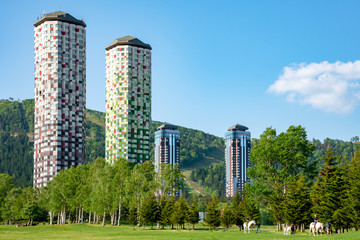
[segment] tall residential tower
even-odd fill
[[[177,129],[177,127],[168,123],[164,123],[166,124],[161,125],[155,133],[155,171],[159,174],[161,174],[161,163],[170,164],[180,164],[180,133]],[[178,198],[181,193],[181,189],[180,192],[176,191],[174,192]]]
[[[106,137],[105,156],[107,161],[112,163],[117,159],[122,157],[129,161],[137,163],[148,161],[150,148],[149,137],[149,128],[151,117],[151,46],[142,42],[138,39],[130,36],[115,39],[110,45],[106,47],[106,127]]]
[[[33,186],[40,187],[44,186],[61,170],[73,166],[81,165],[85,159],[85,122],[86,90],[86,56],[85,52],[86,40],[85,23],[64,12],[59,11],[43,15],[39,20],[34,23],[35,81],[35,108],[34,131],[34,161]]]
[[[228,132],[225,133],[225,167],[226,187],[225,189],[227,197],[233,197],[237,191],[242,192],[245,182],[250,180],[247,176],[247,169],[249,166],[249,157],[251,146],[251,136],[250,132],[246,131],[248,128],[240,124],[236,124],[228,129]]]

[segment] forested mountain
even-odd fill
[[[23,187],[32,185],[33,140],[34,116],[34,99],[23,100],[25,101],[0,100],[0,173],[5,173],[13,176],[19,186]],[[223,195],[223,179],[225,178],[224,163],[224,139],[198,130],[178,126],[181,134],[181,149],[180,154],[181,162],[180,166],[187,178],[187,182],[194,191],[201,194],[214,194]],[[92,162],[98,157],[105,157],[105,113],[87,109],[86,114],[86,162]],[[315,161],[319,162],[319,168],[324,164],[321,158],[325,154],[326,146],[331,146],[335,153],[350,158],[353,156],[354,150],[360,146],[358,137],[354,137],[351,141],[346,141],[326,139],[322,142],[313,138],[311,142],[315,147],[315,151],[309,161]],[[163,122],[156,121],[152,121],[150,125],[150,142],[154,143],[154,133],[156,129]],[[153,145],[151,145],[151,159],[153,159],[154,153]]]
[[[32,185],[33,140],[34,118],[34,99],[29,99],[24,101],[0,100],[0,173],[5,173],[13,176],[20,187]],[[181,134],[181,168],[190,170],[196,167],[202,167],[217,163],[223,163],[224,159],[223,151],[224,147],[223,139],[200,131],[179,126],[179,130]],[[93,162],[96,158],[105,156],[105,113],[87,109],[86,114],[86,162]],[[150,125],[150,142],[154,142],[154,133],[156,129],[163,122],[152,121]],[[151,154],[152,160],[154,155],[153,145],[152,144]]]

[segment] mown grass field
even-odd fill
[[[164,239],[168,240],[173,239],[247,239],[256,239],[342,239],[351,240],[360,239],[360,232],[350,232],[342,234],[324,235],[316,237],[307,235],[309,233],[299,233],[295,235],[288,236],[284,236],[282,232],[275,232],[275,226],[262,226],[262,233],[257,235],[254,231],[249,234],[245,234],[237,230],[237,228],[232,228],[227,232],[222,228],[218,228],[217,231],[209,231],[206,226],[197,226],[199,230],[150,230],[149,226],[144,230],[140,227],[135,227],[134,231],[130,225],[116,226],[112,226],[108,225],[104,227],[100,225],[78,224],[65,225],[63,226],[55,225],[51,226],[47,224],[29,227],[16,228],[14,225],[10,226],[0,225],[0,239],[4,240],[17,239],[74,239],[78,240],[83,239]]]

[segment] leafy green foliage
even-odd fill
[[[204,186],[204,192],[209,195],[212,196],[210,195],[224,196],[224,189],[225,169],[225,165],[226,164],[222,163],[220,164],[216,164],[206,167],[202,167],[196,168],[192,170],[190,176],[190,180],[197,182],[202,186]]]

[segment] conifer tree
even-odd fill
[[[301,227],[301,230],[303,233],[305,224],[308,224],[311,220],[310,215],[311,217],[311,206],[310,191],[307,185],[303,176],[300,176],[299,179],[294,179],[288,184],[287,193],[285,197],[285,202],[286,206],[284,208],[284,220],[289,224],[292,222],[297,226]]]
[[[226,228],[226,231],[228,231],[228,228],[232,225],[233,221],[233,212],[230,208],[227,203],[226,203],[224,208],[220,219],[221,221],[222,226]]]
[[[251,220],[255,220],[256,221],[260,219],[260,211],[258,207],[256,206],[255,202],[251,201],[248,194],[246,193],[245,192],[242,201],[244,211],[245,215],[243,216],[249,216]]]
[[[320,222],[330,222],[340,234],[342,227],[350,226],[350,220],[347,215],[351,213],[351,205],[349,201],[349,193],[347,187],[348,185],[344,174],[345,168],[340,166],[337,162],[338,157],[336,157],[329,146],[323,158],[324,162],[324,167],[322,168],[315,184],[312,196],[313,206],[313,213],[317,214]]]
[[[233,212],[233,222],[239,229],[240,232],[242,227],[243,225],[245,217],[246,218],[244,214],[244,205],[243,207],[241,196],[238,190],[237,190],[233,198],[231,203],[231,207]]]
[[[138,221],[137,210],[135,207],[130,207],[129,213],[128,216],[128,222],[133,225],[133,231],[134,229],[134,228]]]
[[[216,196],[214,194],[211,198],[211,201],[205,206],[207,207],[206,211],[205,222],[209,225],[209,229],[210,231],[212,227],[214,231],[220,224],[220,210],[218,210],[218,200]]]
[[[178,230],[179,224],[182,229],[184,223],[185,223],[187,212],[187,205],[185,199],[181,196],[175,203],[173,209],[171,217],[171,221],[172,223],[177,225],[177,227],[176,227]]]
[[[167,200],[164,208],[161,213],[161,222],[162,220],[163,224],[167,224],[170,229],[170,224],[172,229],[173,225],[171,217],[174,210],[175,198],[173,196],[168,199]]]
[[[163,230],[165,223],[166,225],[166,219],[167,215],[166,210],[167,199],[167,195],[166,194],[162,194],[160,199],[159,206],[159,223],[161,226]]]
[[[151,225],[151,229],[153,229],[153,224],[157,222],[159,218],[159,210],[157,202],[155,197],[154,194],[150,194],[148,198],[144,201],[143,202],[140,213],[141,216],[140,220],[142,225],[143,225],[143,230],[145,225],[145,224],[150,223]]]
[[[188,223],[192,224],[193,231],[195,228],[195,223],[196,225],[199,221],[199,216],[198,205],[197,200],[195,194],[193,197],[192,203],[189,208],[187,216],[187,219]]]
[[[352,218],[353,226],[357,231],[360,227],[360,180],[359,182],[360,176],[360,149],[358,149],[354,154],[353,158],[351,160],[351,164],[349,168],[349,172],[347,176],[349,177],[349,181],[350,189],[349,199],[351,203],[353,211],[351,214]]]

